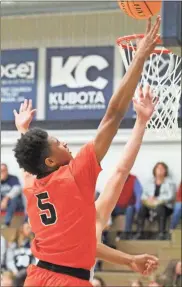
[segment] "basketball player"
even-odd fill
[[[115,171],[109,180],[103,192],[99,198],[96,202],[96,214],[97,212],[96,221],[97,245],[97,256],[101,259],[113,263],[122,265],[126,265],[132,269],[133,271],[141,273],[143,275],[148,275],[156,269],[158,265],[158,259],[155,257],[147,254],[135,256],[121,252],[122,251],[115,250],[100,243],[101,241],[101,234],[107,223],[110,215],[117,201],[123,186],[128,175],[133,165],[138,152],[141,145],[143,136],[145,131],[146,124],[150,117],[153,111],[156,103],[152,103],[152,98],[150,95],[149,90],[147,90],[144,98],[141,88],[139,90],[139,102],[134,101],[134,106],[137,113],[137,119],[131,136],[128,142],[125,147],[121,160],[117,166]],[[32,180],[32,176],[28,174],[24,174],[25,185]],[[92,280],[93,271],[92,269],[91,276]]]
[[[97,255],[99,258],[112,263],[122,264],[129,266],[133,270],[142,274],[143,275],[147,275],[156,269],[158,264],[158,259],[155,257],[147,254],[134,256],[113,249],[101,244],[101,234],[107,223],[111,213],[117,201],[123,186],[128,175],[133,165],[138,152],[141,145],[147,121],[148,121],[154,109],[156,102],[152,102],[152,96],[150,95],[149,86],[144,98],[141,87],[139,90],[139,101],[134,100],[134,107],[137,113],[137,118],[131,137],[125,147],[123,155],[112,176],[109,180],[103,192],[99,198],[96,202],[96,223],[97,245]],[[24,188],[32,183],[33,178],[32,174],[24,173]]]
[[[37,128],[28,130],[32,117],[36,110],[31,110],[31,104],[26,101],[20,106],[20,115],[14,110],[17,128],[22,134],[15,147],[15,156],[20,167],[26,171],[36,176],[33,185],[26,189],[25,194],[27,201],[27,209],[29,218],[35,237],[32,246],[33,255],[40,260],[36,266],[31,266],[28,270],[28,276],[24,286],[90,286],[89,280],[90,276],[89,271],[94,264],[96,251],[96,234],[95,226],[96,214],[94,200],[95,186],[98,175],[101,169],[100,164],[108,150],[131,100],[141,75],[144,63],[157,44],[158,38],[157,33],[159,29],[161,20],[159,16],[152,28],[150,19],[148,22],[148,26],[145,37],[141,40],[134,58],[127,72],[123,78],[119,87],[110,100],[106,113],[98,129],[97,135],[93,141],[84,146],[74,159],[71,154],[66,143],[62,143],[52,137],[48,136],[47,132]],[[32,112],[27,121],[27,110]]]

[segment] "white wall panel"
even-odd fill
[[[5,17],[1,19],[1,45],[2,49],[24,48],[37,47],[61,46],[61,47],[97,45],[113,45],[119,36],[136,33],[142,33],[145,29],[145,22],[136,20],[128,17],[120,12],[120,10],[115,11],[99,12],[95,13],[65,14],[58,14],[40,15],[16,17]]]
[[[177,184],[178,184],[181,178],[181,145],[180,141],[163,141],[155,142],[155,138],[151,137],[145,137],[143,144],[134,166],[132,172],[137,175],[143,184],[144,184],[147,178],[151,176],[151,171],[153,167],[157,161],[163,161],[167,163],[171,172],[171,174]],[[119,131],[107,155],[102,164],[103,170],[98,180],[97,188],[102,191],[105,184],[115,167],[117,163],[119,158],[122,154],[124,146],[131,132],[131,131],[126,132]],[[74,155],[75,155],[81,146],[87,142],[93,139],[95,132],[93,131],[50,131],[49,133],[68,143]],[[2,132],[1,153],[1,161],[7,163],[12,173],[20,175],[20,171],[17,164],[12,151],[18,137],[18,134],[14,132]]]

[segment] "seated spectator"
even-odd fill
[[[92,281],[91,283],[93,286],[94,287],[101,287],[104,286],[102,287],[106,286],[105,283],[102,278],[95,276]]]
[[[15,211],[23,211],[24,209],[23,202],[21,194],[21,187],[19,181],[17,177],[9,174],[8,169],[6,164],[1,164],[1,210],[6,212],[5,218],[5,222],[4,223],[6,227],[10,225],[11,223],[12,218]]]
[[[165,239],[164,235],[166,230],[167,217],[171,215],[173,210],[173,203],[175,195],[175,185],[173,181],[169,177],[168,166],[162,162],[158,162],[155,166],[153,170],[153,179],[146,184],[142,196],[142,205],[139,212],[138,216],[137,225],[137,234],[135,239],[140,239],[144,228],[145,219],[148,218],[152,222],[156,217],[158,224],[159,233],[156,239]]]
[[[4,271],[2,274],[1,279],[1,286],[4,287],[14,287],[14,276],[12,272],[8,271]]]
[[[133,282],[132,280],[131,287],[143,287],[143,285],[141,281],[139,280],[134,280]]]
[[[164,274],[159,274],[155,276],[154,280],[153,280],[149,283],[148,287],[170,287],[169,282],[169,281],[168,277]]]
[[[179,260],[171,260],[163,273],[168,279],[168,286],[181,287],[182,285],[182,268],[181,261]]]
[[[33,238],[30,226],[28,223],[24,223],[23,226],[18,229],[15,235],[8,248],[7,253],[7,266],[8,270],[12,271],[15,276],[19,276],[19,272],[21,271],[21,273],[26,270],[27,267],[31,264],[35,262],[35,260],[32,254],[30,247],[32,236]]]
[[[179,223],[181,218],[182,218],[182,181],[178,189],[176,197],[176,201],[174,207],[174,209],[171,221],[171,225],[170,227],[172,230],[176,228]]]
[[[125,226],[124,231],[127,232],[132,232],[132,228],[133,218],[136,211],[137,214],[139,210],[141,205],[141,201],[142,187],[139,181],[135,175],[130,174],[127,179],[124,186],[119,199],[115,208],[112,213],[113,218],[114,217],[122,214],[126,214],[125,221]]]
[[[1,235],[1,269],[2,271],[5,267],[6,252],[7,248],[7,243],[4,237]]]

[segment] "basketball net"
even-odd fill
[[[146,84],[149,84],[154,95],[160,99],[157,104],[154,112],[151,118],[147,124],[147,129],[151,134],[155,133],[160,137],[171,137],[175,136],[179,133],[178,122],[181,92],[181,77],[182,71],[181,66],[182,60],[179,56],[175,55],[171,52],[163,47],[158,46],[145,63],[139,84],[141,84],[144,88]],[[130,64],[135,54],[136,50],[136,43],[137,39],[141,39],[144,35],[134,35],[136,36],[131,36],[119,38],[117,41],[122,58],[126,71],[127,71]],[[134,97],[138,98],[137,88]]]

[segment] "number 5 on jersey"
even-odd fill
[[[38,200],[38,207],[41,211],[40,217],[42,224],[47,226],[55,224],[57,220],[57,215],[56,211],[55,206],[48,201],[44,202],[45,200],[49,199],[49,195],[48,192],[42,192],[44,193],[36,194],[36,196]],[[48,217],[48,211],[50,215]],[[42,212],[45,211],[47,212]]]

